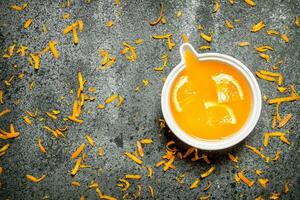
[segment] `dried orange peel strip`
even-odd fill
[[[270,104],[275,104],[285,102],[295,101],[300,99],[299,95],[297,94],[293,85],[290,86],[291,90],[291,95],[286,97],[282,97],[270,99],[268,102]]]
[[[280,140],[285,143],[289,145],[290,143],[285,136],[286,134],[282,132],[271,132],[269,133],[264,133],[264,146],[266,147],[268,144],[270,136],[271,137],[279,137]]]

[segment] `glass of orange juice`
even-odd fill
[[[184,142],[194,147],[205,150],[218,150],[230,147],[238,143],[248,136],[255,126],[259,118],[261,110],[261,93],[257,82],[254,76],[248,68],[242,63],[236,59],[227,55],[216,53],[210,53],[198,54],[189,43],[185,43],[180,48],[180,52],[182,60],[171,72],[166,79],[162,92],[161,104],[163,115],[169,127],[176,136]]]

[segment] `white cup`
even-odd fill
[[[184,50],[188,49],[192,50],[199,59],[200,60],[210,60],[219,61],[225,63],[230,66],[238,70],[246,79],[251,89],[252,97],[252,108],[250,113],[248,119],[240,130],[228,137],[224,139],[218,140],[202,140],[198,138],[193,137],[182,130],[176,122],[172,114],[170,107],[170,95],[173,82],[180,73],[184,68],[184,64],[183,60],[171,71],[166,80],[163,87],[162,92],[161,102],[162,112],[165,120],[167,124],[171,130],[180,140],[189,145],[203,150],[219,150],[228,148],[235,145],[240,142],[247,137],[254,128],[259,118],[261,111],[261,107],[262,101],[260,89],[255,77],[247,67],[241,62],[234,58],[230,56],[218,53],[208,53],[198,54],[193,48],[190,44],[186,43],[180,46],[181,59],[183,55]]]

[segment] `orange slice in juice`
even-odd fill
[[[218,102],[221,103],[225,103],[243,100],[244,98],[243,92],[241,87],[237,81],[232,76],[228,74],[221,73],[217,75],[212,77],[216,85]]]

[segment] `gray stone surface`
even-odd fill
[[[239,170],[227,159],[226,152],[208,153],[216,169],[215,173],[202,181],[198,189],[190,190],[189,186],[197,176],[210,167],[202,161],[175,160],[176,169],[164,173],[161,168],[154,168],[153,179],[146,178],[147,172],[122,155],[124,151],[134,151],[137,139],[152,138],[155,144],[145,147],[146,156],[143,160],[146,165],[154,166],[160,159],[164,152],[166,142],[175,137],[160,130],[158,120],[162,115],[160,105],[160,92],[163,84],[162,80],[179,61],[179,47],[182,42],[180,34],[184,33],[188,35],[192,44],[196,47],[207,44],[200,37],[196,25],[202,24],[208,32],[214,32],[214,40],[210,51],[228,54],[242,61],[254,72],[258,69],[270,68],[280,57],[286,62],[279,68],[285,78],[284,85],[295,83],[296,88],[299,92],[299,67],[300,29],[296,30],[293,23],[295,15],[300,15],[300,2],[296,0],[292,1],[268,0],[262,1],[256,0],[258,6],[251,8],[241,1],[232,6],[226,1],[222,1],[219,13],[212,13],[213,4],[210,0],[198,1],[194,0],[164,1],[167,24],[152,27],[147,23],[157,17],[159,12],[159,1],[121,1],[120,6],[114,6],[112,1],[91,1],[90,5],[81,0],[72,0],[71,8],[61,8],[62,1],[46,1],[30,0],[28,9],[20,12],[10,10],[8,6],[18,2],[11,0],[1,0],[0,5],[0,43],[1,49],[7,48],[12,42],[29,46],[28,52],[41,51],[51,39],[59,41],[57,47],[61,57],[57,60],[49,53],[42,57],[40,70],[35,72],[26,57],[15,56],[8,60],[0,58],[0,87],[5,93],[5,104],[0,106],[0,110],[7,107],[12,109],[12,113],[0,118],[0,128],[7,130],[10,123],[14,123],[16,130],[21,133],[19,138],[7,141],[0,141],[1,146],[8,142],[12,145],[6,154],[0,158],[0,166],[4,168],[4,173],[0,177],[1,186],[0,199],[41,199],[45,197],[52,199],[78,199],[82,193],[88,199],[97,199],[95,191],[87,189],[88,183],[93,180],[97,181],[104,193],[121,199],[122,193],[116,185],[119,179],[127,173],[140,173],[144,176],[138,183],[142,185],[141,199],[149,199],[148,184],[154,187],[157,199],[197,199],[201,196],[210,194],[212,199],[253,199],[261,194],[267,200],[273,191],[282,193],[285,180],[290,182],[290,193],[281,195],[281,199],[299,199],[299,127],[300,102],[286,103],[279,107],[282,116],[290,112],[295,116],[283,129],[292,143],[288,146],[274,138],[263,152],[272,157],[278,149],[283,153],[277,162],[267,163],[244,147],[245,143],[261,148],[264,132],[271,131],[271,117],[276,107],[264,104],[260,119],[256,127],[249,137],[231,151],[240,157],[239,168],[248,170],[245,175],[251,179],[257,179],[254,169],[264,170],[262,177],[271,179],[265,190],[257,182],[251,189],[242,183],[237,185],[232,176]],[[77,91],[77,71],[82,72],[87,82],[85,87],[96,87],[96,101],[86,103],[81,116],[85,121],[83,125],[63,121],[62,118],[70,114],[75,94],[69,94],[71,89]],[[95,148],[86,147],[87,163],[91,165],[92,169],[81,169],[73,179],[69,173],[75,163],[70,158],[71,153],[84,141],[87,133],[95,139]],[[291,40],[287,45],[278,37],[266,36],[265,29],[255,34],[249,31],[251,25],[261,20],[265,20],[267,28],[274,28],[286,33]],[[132,43],[137,39],[143,39],[145,43],[137,46],[137,58],[135,62],[129,62],[120,53],[124,40]],[[81,18],[84,23],[84,31],[78,34],[79,42],[77,46],[73,44],[72,35],[62,35],[63,28]],[[110,69],[103,71],[96,70],[102,61],[98,56],[100,47],[110,50],[110,54],[117,56],[117,61]],[[114,104],[109,105],[103,110],[97,110],[97,105],[113,93],[124,95],[125,103],[119,110]],[[45,125],[56,128],[67,124],[70,128],[65,138],[55,139],[41,127]],[[172,39],[176,42],[176,47],[169,53],[165,42],[151,39],[151,35],[164,33],[166,31],[174,34]],[[260,58],[253,47],[264,44],[272,45],[275,49],[271,54],[271,62],[267,63]],[[33,126],[26,125],[22,119],[26,110],[33,111],[39,109],[39,117],[45,117],[46,121],[33,120]],[[258,80],[263,94],[271,98],[279,95],[274,84]],[[155,72],[152,68],[161,65],[161,53],[167,53],[170,57],[168,65],[164,72]],[[46,179],[40,183],[32,183],[25,179],[26,174],[38,175],[47,174]],[[57,121],[48,118],[44,112],[58,108],[62,113]],[[10,87],[4,86],[4,81],[12,75],[16,76],[21,72],[25,73],[24,80],[14,79]],[[240,19],[233,30],[228,30],[224,25],[224,19]],[[44,156],[37,147],[38,136],[42,138],[48,154]],[[182,186],[174,179],[182,173],[187,173]],[[28,30],[23,29],[23,24],[30,17],[34,21]],[[250,41],[251,47],[238,47],[239,41]],[[97,157],[97,147],[104,147],[104,157]],[[80,181],[82,185],[78,187],[69,186],[71,181]],[[213,186],[207,192],[202,191],[210,180]],[[114,20],[114,26],[110,28],[104,26],[108,20]],[[142,88],[142,79],[149,79],[149,86]],[[37,84],[31,92],[28,86],[33,80]],[[42,33],[42,23],[47,24],[48,32]],[[175,13],[180,10],[184,15],[178,19]],[[70,13],[70,19],[63,19],[63,13]],[[136,190],[136,183],[129,188],[131,193]],[[134,92],[134,87],[141,85],[140,92]],[[15,104],[17,99],[21,100],[20,106]],[[187,148],[179,143],[181,149]],[[64,101],[59,98],[65,96]],[[17,68],[12,67],[17,63]]]

